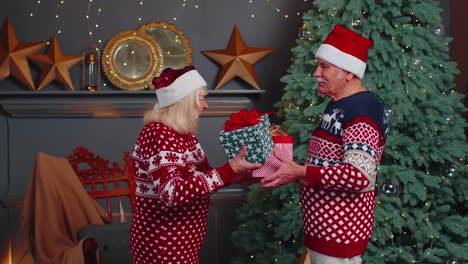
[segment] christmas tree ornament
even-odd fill
[[[390,125],[388,125],[391,121],[392,120],[394,115],[394,111],[390,108],[385,107],[384,111],[385,119],[384,121],[387,125],[387,129],[386,133],[388,134],[388,133],[390,129]]]
[[[40,80],[38,85],[37,90],[39,90],[54,80],[56,80],[60,82],[72,90],[74,90],[73,84],[68,70],[83,59],[83,57],[79,56],[63,55],[57,40],[56,36],[54,36],[50,46],[49,47],[46,55],[30,55],[29,57],[33,63],[37,65],[41,70]]]
[[[387,108],[387,106],[384,110],[385,117],[387,118],[387,121],[393,117],[394,113],[392,109],[391,108]]]
[[[445,257],[442,261],[441,264],[462,264],[465,262],[462,259],[451,256],[449,256]]]
[[[415,67],[421,67],[419,66],[423,63],[422,62],[421,58],[417,56],[413,56],[412,58],[411,56],[411,65]]]
[[[444,123],[447,126],[453,125],[452,124],[455,120],[455,115],[449,115],[445,118]]]
[[[338,14],[337,10],[336,9],[332,9],[328,11],[327,14],[332,20],[337,18]]]
[[[297,105],[296,103],[296,99],[295,98],[291,98],[284,101],[284,107],[288,109],[296,109]]]
[[[364,29],[365,22],[366,20],[363,16],[357,15],[352,15],[350,19],[349,24],[352,30],[358,33],[362,33],[362,32]]]
[[[454,161],[450,161],[442,166],[442,176],[445,181],[450,184],[453,184],[463,177],[464,171],[463,165],[458,162]]]
[[[400,194],[400,186],[399,182],[395,179],[391,178],[385,178],[380,185],[379,193],[388,196],[396,196]]]
[[[443,24],[436,24],[431,27],[431,31],[434,36],[438,38],[443,38],[445,35],[445,26],[444,28]]]
[[[35,86],[32,77],[27,57],[35,53],[46,46],[46,42],[28,43],[19,43],[9,18],[7,17],[3,26],[3,28],[0,34],[0,80],[6,79],[10,75],[32,90],[35,90]]]
[[[303,40],[311,40],[312,38],[312,33],[308,28],[306,24],[303,24],[301,28],[299,29],[298,34],[299,38]]]
[[[440,128],[443,131],[449,131],[453,125],[456,121],[456,116],[453,114],[448,114],[443,120],[443,121]]]
[[[221,65],[221,70],[218,76],[214,89],[218,89],[223,85],[236,77],[239,77],[259,90],[261,89],[253,65],[273,51],[273,49],[265,48],[259,48],[246,46],[237,25],[235,25],[229,43],[228,48],[223,50],[214,50],[202,51],[202,53]]]

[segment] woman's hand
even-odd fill
[[[228,161],[236,175],[234,178],[232,178],[230,182],[233,183],[248,185],[258,182],[258,179],[252,177],[252,171],[261,167],[263,165],[260,163],[252,163],[245,161],[244,157],[247,152],[247,147],[243,146],[239,153],[232,160]]]

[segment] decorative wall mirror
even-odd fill
[[[140,90],[152,86],[151,82],[154,77],[159,75],[163,69],[164,61],[161,49],[157,41],[148,35],[142,34],[135,30],[129,30],[119,33],[110,39],[103,50],[102,57],[102,67],[105,74],[109,81],[117,87],[124,90]]]
[[[157,41],[161,48],[163,56],[163,64],[162,69],[169,67],[174,69],[178,69],[182,68],[191,64],[192,60],[191,56],[192,50],[189,44],[189,40],[184,36],[183,32],[173,25],[165,22],[152,22],[145,24],[141,25],[138,29],[139,32],[143,32],[147,34]]]

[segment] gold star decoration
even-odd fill
[[[54,36],[46,55],[30,55],[29,57],[33,63],[37,65],[41,70],[40,80],[38,85],[37,90],[39,90],[54,80],[56,80],[60,82],[72,90],[74,90],[73,86],[68,69],[83,59],[83,57],[79,56],[63,55],[59,46],[56,36]]]
[[[35,90],[34,82],[33,82],[27,57],[28,56],[35,53],[41,49],[46,45],[46,42],[28,43],[19,43],[9,18],[7,17],[3,26],[3,28],[0,34],[0,81],[11,75],[19,81],[31,89]]]
[[[235,25],[227,49],[221,50],[216,50],[203,51],[201,52],[216,62],[222,65],[215,87],[216,90],[229,81],[236,77],[240,77],[241,78],[256,88],[261,90],[253,65],[273,51],[274,49],[250,47],[246,46],[237,25]]]

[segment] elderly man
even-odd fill
[[[296,181],[301,183],[300,187],[305,243],[313,264],[357,264],[362,262],[361,256],[365,251],[373,229],[375,190],[375,184],[378,165],[381,159],[386,139],[387,124],[382,106],[374,94],[364,88],[361,83],[366,67],[367,51],[372,45],[372,41],[337,24],[316,52],[317,66],[314,75],[318,81],[318,91],[331,99],[309,141],[307,158],[305,163],[301,165],[281,157],[283,164],[278,171],[262,180],[261,187],[274,188]]]

